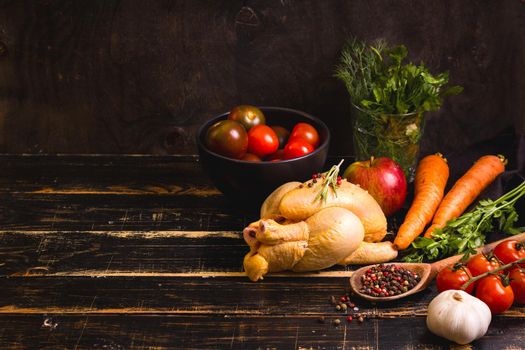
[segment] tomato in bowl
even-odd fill
[[[317,131],[319,139],[317,147],[305,155],[297,154],[295,158],[286,159],[283,149],[279,149],[272,154],[266,155],[270,150],[263,147],[256,149],[260,154],[255,156],[262,159],[262,161],[245,160],[231,158],[212,151],[207,145],[206,137],[209,128],[216,123],[228,119],[229,112],[216,116],[202,125],[197,134],[197,144],[199,152],[199,159],[205,171],[218,189],[230,198],[255,205],[260,204],[265,197],[281,184],[291,181],[304,181],[308,179],[315,173],[322,171],[327,157],[330,139],[330,133],[328,127],[319,119],[307,113],[293,109],[277,107],[258,107],[264,114],[268,126],[280,126],[290,131],[299,123],[306,123],[312,126]],[[246,151],[253,155],[254,149]],[[259,128],[265,132],[264,128]]]

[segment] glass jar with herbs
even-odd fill
[[[448,86],[448,72],[434,75],[422,64],[405,63],[408,53],[404,45],[388,47],[385,41],[378,41],[371,46],[357,40],[352,40],[343,49],[340,62],[336,69],[336,76],[344,82],[351,98],[353,127],[354,150],[357,160],[364,160],[373,157],[389,157],[399,163],[403,169],[408,180],[412,182],[419,153],[420,142],[424,129],[424,112],[438,111],[445,96],[459,94],[463,88],[459,86]]]

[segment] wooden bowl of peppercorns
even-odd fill
[[[416,293],[424,289],[431,281],[435,275],[435,271],[430,264],[420,263],[393,263],[391,264],[381,264],[366,266],[354,271],[350,281],[350,286],[353,292],[362,298],[374,302],[393,301]]]

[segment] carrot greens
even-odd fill
[[[517,200],[525,195],[525,181],[496,200],[487,199],[481,200],[477,206],[471,211],[455,219],[448,221],[445,227],[441,228],[437,228],[433,231],[432,238],[420,237],[413,242],[409,254],[402,259],[407,262],[412,262],[433,261],[457,254],[475,254],[475,249],[485,244],[486,233],[496,230],[510,234],[517,234],[524,228],[513,228],[518,219],[518,214],[514,206]]]

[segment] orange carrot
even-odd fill
[[[406,249],[411,244],[413,240],[423,232],[427,224],[431,222],[435,212],[443,198],[445,188],[449,175],[449,169],[446,160],[441,154],[437,154],[427,156],[420,161],[416,170],[415,181],[414,185],[415,191],[415,196],[412,204],[398,232],[394,241],[394,248],[398,250]]]
[[[462,214],[465,210],[479,195],[487,186],[493,182],[498,175],[504,171],[507,160],[501,155],[496,156],[492,155],[488,155],[480,158],[475,163],[454,185],[442,201],[434,217],[432,224],[425,233],[424,236],[430,238],[434,229],[444,227],[449,220],[456,218]]]

